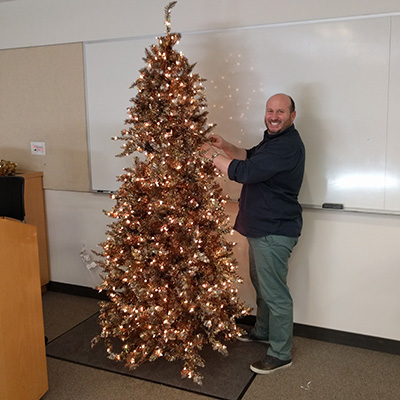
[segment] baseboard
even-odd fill
[[[387,353],[391,354],[400,355],[400,341],[365,335],[348,332],[329,329],[299,324],[294,324],[294,335],[307,338],[355,347]]]
[[[78,296],[97,299],[102,300],[109,300],[105,293],[99,293],[96,289],[89,287],[82,286],[51,281],[47,285],[47,290],[50,291]]]
[[[393,340],[371,336],[329,329],[318,327],[295,323],[294,326],[294,335],[300,337],[344,345],[392,354],[400,355],[400,341]],[[104,300],[108,299],[105,293],[100,293],[95,289],[88,287],[50,281],[47,286],[48,291],[58,292],[67,294]],[[243,318],[238,322],[248,325],[254,325],[255,321],[255,316],[251,315]]]

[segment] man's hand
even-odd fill
[[[226,145],[227,143],[221,136],[217,135],[212,135],[209,137],[211,145],[219,149],[223,149]]]
[[[232,160],[233,159],[245,160],[247,156],[246,150],[244,148],[240,148],[236,146],[224,139],[219,135],[211,135],[209,138],[209,143],[214,147],[218,149],[223,150],[226,155],[228,159]]]

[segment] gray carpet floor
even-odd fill
[[[348,400],[357,399],[370,400],[400,400],[400,356],[302,338],[294,337],[293,364],[290,368],[265,376],[255,375],[249,382],[249,386],[238,396],[244,400],[283,400],[294,399],[329,400],[333,399]],[[47,358],[49,382],[49,390],[41,400],[90,400],[137,399],[144,400],[157,398],[158,400],[181,399],[193,400],[216,399],[215,395],[206,395],[193,392],[186,388],[176,388],[160,383],[156,383],[136,377],[132,377],[52,357]],[[45,332],[50,342],[67,332],[98,311],[97,300],[47,291],[43,295],[43,301]]]
[[[228,348],[229,354],[224,356],[217,352],[213,351],[210,345],[204,347],[200,353],[205,362],[205,367],[197,370],[204,378],[201,386],[188,379],[182,379],[180,373],[183,366],[183,360],[168,362],[162,357],[152,362],[147,362],[132,370],[125,367],[123,363],[108,359],[105,345],[101,341],[92,349],[90,345],[92,339],[100,333],[101,329],[98,323],[98,313],[97,313],[51,342],[46,347],[47,355],[51,357],[80,364],[145,380],[225,400],[235,400],[240,399],[255,375],[249,368],[249,364],[256,359],[262,358],[267,349],[267,345],[262,343],[224,342]],[[114,340],[116,348],[120,348],[119,342]]]

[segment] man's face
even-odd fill
[[[268,130],[269,134],[276,134],[282,132],[292,125],[296,115],[295,111],[291,112],[290,108],[291,104],[290,99],[285,95],[278,94],[271,97],[268,101],[266,107],[265,120],[265,124]]]

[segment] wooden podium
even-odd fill
[[[24,199],[26,218],[25,217],[26,223],[36,226],[38,239],[41,286],[44,288],[49,282],[49,267],[48,252],[47,233],[46,214],[42,178],[43,180],[43,172],[26,172],[20,171],[16,175],[23,177],[25,181],[24,195]]]
[[[5,400],[38,400],[44,395],[48,388],[44,330],[42,304],[37,232],[36,227],[17,221],[0,217],[0,274],[2,285],[0,292],[0,399]]]

